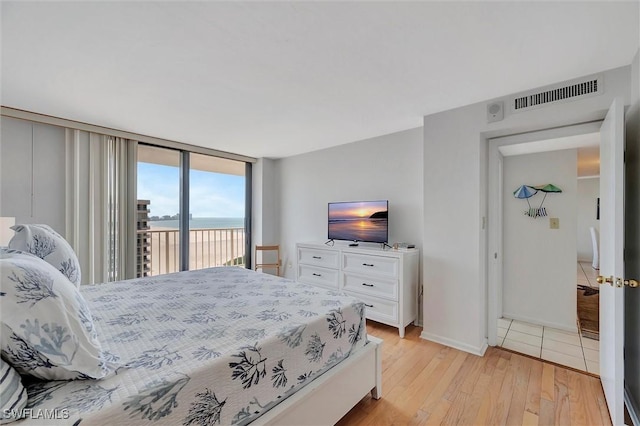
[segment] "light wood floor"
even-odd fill
[[[346,415],[337,425],[432,425],[611,425],[600,381],[598,378],[496,348],[489,348],[483,358],[419,338],[421,328],[409,326],[405,339],[399,339],[397,329],[368,321],[368,333],[383,339],[383,398],[375,401],[368,395]]]

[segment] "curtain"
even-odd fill
[[[82,284],[92,284],[125,279],[135,277],[136,257],[136,186],[137,142],[125,139],[72,129],[66,129],[67,168],[66,175],[66,237],[78,255],[82,270]]]
[[[136,142],[116,137],[106,137],[106,156],[107,168],[106,172],[107,204],[107,216],[106,220],[107,232],[107,281],[115,281],[135,277],[137,224],[136,219],[136,165],[135,156],[137,151]]]

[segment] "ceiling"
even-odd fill
[[[250,156],[279,158],[421,126],[422,116],[629,64],[639,46],[638,2],[188,2],[184,1],[144,2],[1,2],[2,46],[1,105]]]
[[[600,170],[600,132],[596,132],[556,138],[539,140],[507,145],[503,145],[497,148],[503,156],[512,156],[573,149],[577,149],[577,177],[582,178],[599,176]]]

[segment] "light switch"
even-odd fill
[[[550,229],[559,229],[559,218],[551,218],[550,217],[549,222]]]

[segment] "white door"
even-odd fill
[[[600,162],[600,273],[599,282],[602,281],[600,288],[599,336],[600,340],[600,376],[613,425],[624,425],[624,362],[623,358],[624,336],[624,292],[622,281],[624,274],[624,261],[623,257],[624,241],[624,105],[621,99],[616,99],[609,110],[601,127]]]

